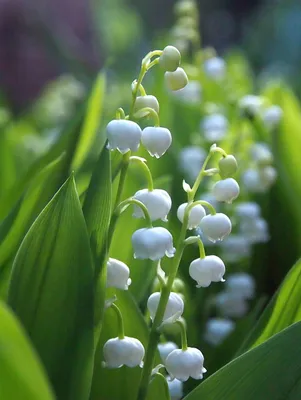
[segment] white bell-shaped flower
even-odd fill
[[[225,74],[226,66],[225,60],[220,57],[213,57],[204,61],[204,65],[203,65],[206,75],[212,79],[216,80],[220,80],[224,78]]]
[[[197,204],[193,206],[189,212],[188,223],[188,229],[193,229],[197,227],[200,223],[202,219],[206,214],[206,212],[203,206],[199,204]],[[178,219],[183,223],[185,210],[188,203],[183,203],[178,207],[177,214]]]
[[[227,132],[228,128],[228,121],[226,117],[224,115],[215,113],[217,114],[215,114],[209,115],[204,118],[201,123],[201,130],[203,130],[204,134],[204,138],[209,142],[216,142],[222,140],[225,136]]]
[[[249,241],[244,235],[240,234],[232,234],[224,240],[220,245],[221,251],[221,255],[224,260],[229,263],[233,263],[238,262],[247,257],[251,256],[251,246]]]
[[[229,319],[223,318],[211,318],[206,322],[204,337],[205,341],[214,346],[217,346],[225,340],[225,338],[231,334],[235,328],[235,322]]]
[[[164,48],[162,53],[159,59],[159,65],[166,71],[174,71],[179,67],[181,59],[181,55],[179,51],[176,47],[169,45]]]
[[[112,150],[116,149],[123,154],[129,151],[137,151],[139,147],[142,133],[140,126],[136,123],[132,121],[128,120],[121,120],[114,120],[110,121],[106,128],[107,135],[108,141],[108,149]]]
[[[269,230],[268,226],[267,221],[262,218],[255,218],[252,220],[248,221],[246,220],[241,222],[239,226],[240,233],[243,235],[250,244],[263,243],[267,242],[269,239]]]
[[[151,228],[143,228],[136,231],[134,233],[132,236],[132,243],[134,250],[134,257],[138,259],[150,259],[154,261],[163,258],[165,254],[168,257],[173,257],[175,252],[175,248],[173,246],[173,240],[172,236],[168,230],[162,227],[155,227]]]
[[[272,105],[264,110],[262,114],[262,118],[265,125],[268,129],[271,129],[277,126],[282,118],[283,114],[283,110],[279,106],[275,105]]]
[[[124,263],[118,260],[110,257],[107,263],[107,281],[106,286],[108,287],[112,287],[117,288],[123,290],[128,290],[128,286],[131,284],[131,280],[129,277],[130,271],[127,265]]]
[[[230,234],[232,227],[231,221],[225,214],[221,213],[217,213],[213,215],[211,214],[207,215],[201,220],[200,227],[203,233],[213,242],[220,240],[224,240],[223,239]]]
[[[189,377],[196,379],[202,379],[203,375],[206,371],[203,365],[204,363],[204,357],[201,351],[195,348],[188,347],[186,350],[178,349],[171,352],[167,358],[165,364],[166,369],[171,377],[179,380],[183,382],[187,381]]]
[[[244,220],[251,220],[257,218],[259,218],[261,214],[261,210],[260,205],[254,202],[242,202],[238,204],[237,204],[235,208],[236,215],[240,218]]]
[[[184,303],[182,298],[178,293],[171,292],[166,307],[163,318],[163,323],[172,323],[180,318],[184,311]],[[160,292],[156,292],[151,294],[147,302],[147,307],[149,311],[151,319],[154,320],[160,300],[161,294]]]
[[[189,274],[197,283],[196,287],[207,287],[213,282],[224,282],[223,277],[225,273],[225,266],[222,260],[218,257],[214,255],[210,255],[203,258],[199,258],[191,262],[189,269]]]
[[[241,98],[239,102],[239,106],[243,112],[252,117],[259,114],[263,108],[264,104],[264,101],[262,97],[254,95],[245,95],[245,96]]]
[[[179,157],[180,167],[190,180],[193,181],[196,179],[201,169],[203,163],[206,157],[206,153],[204,149],[196,146],[189,146],[183,148],[180,153]]]
[[[183,382],[177,379],[172,379],[169,377],[167,377],[167,382],[169,390],[169,392],[171,400],[180,400],[183,396]]]
[[[167,221],[167,215],[171,208],[172,203],[171,199],[169,195],[165,190],[159,189],[155,189],[151,191],[147,189],[144,189],[137,191],[133,197],[143,203],[147,207],[151,220],[154,221],[160,219],[163,221]],[[138,218],[144,218],[144,214],[139,206],[134,205],[134,210],[133,217]]]
[[[137,111],[138,111],[144,108],[151,108],[156,111],[157,115],[159,112],[159,103],[156,97],[152,95],[147,95],[143,96],[139,96],[136,98],[134,110]]]
[[[245,299],[250,299],[254,298],[255,294],[255,282],[253,277],[249,274],[242,272],[238,272],[240,273],[234,273],[229,275],[226,282],[226,290],[241,297]]]
[[[172,137],[170,132],[167,128],[161,127],[147,127],[143,129],[142,134],[141,141],[144,146],[147,150],[151,156],[158,158],[165,154],[172,142]]]
[[[251,146],[250,151],[251,158],[256,162],[260,164],[269,164],[273,162],[273,155],[271,150],[269,146],[265,143],[260,142],[256,142]]]
[[[217,200],[217,201],[229,203],[231,204],[233,200],[235,200],[238,196],[240,192],[240,189],[238,184],[236,180],[232,178],[226,178],[215,183],[212,190],[213,194]]]
[[[247,301],[238,294],[232,292],[225,291],[218,293],[215,300],[217,309],[218,309],[220,314],[226,317],[235,318],[241,318],[247,313],[248,309],[248,305]]]
[[[164,77],[166,85],[170,90],[175,91],[183,89],[188,83],[188,78],[186,72],[180,67],[178,67],[175,71],[171,72],[167,71],[166,73],[165,71]]]
[[[138,339],[126,336],[121,339],[117,337],[108,340],[105,344],[103,349],[104,359],[104,366],[108,368],[119,368],[124,365],[132,368],[138,366],[143,367],[143,362],[142,362],[145,352],[144,348],[142,344]]]
[[[173,342],[169,341],[167,342],[158,344],[158,349],[161,359],[162,363],[165,363],[165,361],[168,355],[174,350],[178,348],[178,346]]]

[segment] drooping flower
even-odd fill
[[[178,346],[173,342],[169,341],[167,342],[158,344],[158,348],[160,355],[162,363],[165,363],[165,361],[167,357],[171,352],[172,351],[178,348]]]
[[[175,321],[180,318],[183,313],[184,309],[184,303],[180,295],[171,291],[163,317],[163,322],[171,323]],[[151,319],[154,320],[157,310],[161,296],[161,292],[156,292],[151,294],[147,302],[147,307],[149,311]]]
[[[171,72],[165,72],[164,76],[165,80],[167,86],[170,90],[175,91],[183,89],[188,83],[188,78],[186,72],[180,67],[178,67],[175,71]]]
[[[118,260],[110,257],[107,263],[107,281],[106,286],[109,287],[114,287],[123,290],[128,290],[128,286],[131,284],[131,280],[129,277],[130,271],[127,265],[124,263]]]
[[[176,71],[180,64],[181,59],[181,55],[179,51],[176,47],[168,45],[164,48],[162,53],[159,59],[159,64],[163,69],[165,71],[169,71],[171,72]]]
[[[211,214],[207,215],[201,220],[200,227],[204,235],[205,235],[213,242],[223,239],[230,234],[232,227],[231,221],[225,214],[221,213],[217,213],[213,215]]]
[[[242,272],[238,272],[240,273],[234,273],[230,274],[227,278],[226,285],[226,291],[227,291],[242,297],[244,299],[252,299],[255,295],[255,282],[253,277],[249,274]]]
[[[240,192],[240,189],[238,184],[237,181],[232,178],[226,178],[215,183],[212,190],[213,194],[217,200],[223,202],[230,203],[238,197]]]
[[[108,143],[108,149],[112,150],[116,149],[123,154],[129,151],[137,151],[139,147],[142,133],[140,126],[136,123],[132,121],[128,120],[113,120],[109,122],[106,128]]]
[[[168,257],[173,257],[175,252],[175,248],[173,246],[173,240],[172,236],[168,230],[164,228],[160,227],[155,227],[151,228],[147,228],[137,229],[132,236],[132,243],[134,250],[134,257],[138,259],[145,259],[158,260],[164,257],[165,254]]]
[[[172,142],[172,137],[170,132],[167,128],[161,127],[147,127],[143,129],[142,134],[141,141],[143,145],[147,150],[151,156],[158,158],[165,154]]]
[[[206,214],[206,212],[203,206],[199,204],[196,204],[191,208],[189,212],[188,223],[188,229],[193,229],[197,227],[200,223],[202,219]],[[177,214],[178,219],[183,223],[185,210],[188,203],[183,203],[178,207]]]
[[[106,342],[103,349],[104,359],[104,366],[108,368],[119,368],[124,365],[132,368],[138,366],[143,367],[143,362],[142,362],[145,352],[144,348],[142,344],[138,339],[130,337],[125,336],[124,338],[118,338],[118,337],[110,339]]]
[[[204,363],[204,357],[200,350],[195,348],[189,347],[185,350],[179,349],[173,350],[166,359],[165,366],[170,376],[179,380],[183,382],[187,381],[189,377],[196,379],[202,379],[203,375],[206,371],[203,365]]]
[[[204,61],[204,66],[203,64],[204,70],[205,72],[208,77],[215,80],[220,80],[224,78],[226,70],[226,64],[224,60],[220,57],[212,57]]]
[[[169,195],[165,190],[159,189],[155,189],[151,191],[147,189],[143,189],[136,192],[133,198],[140,201],[147,207],[151,220],[154,221],[160,219],[163,221],[167,221],[167,216],[171,208],[172,203],[171,199]],[[134,205],[134,211],[133,216],[136,218],[144,218],[144,214],[139,206]]]
[[[207,287],[213,282],[222,282],[224,281],[223,277],[225,273],[225,266],[222,260],[218,257],[214,255],[210,255],[203,258],[195,259],[197,260],[192,261],[189,267],[189,274],[197,283],[197,287]]]
[[[207,321],[205,328],[204,339],[209,343],[214,346],[217,346],[224,341],[224,340],[235,328],[235,322],[229,319],[223,318],[212,318]]]

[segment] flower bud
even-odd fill
[[[213,282],[224,282],[223,276],[225,273],[225,266],[222,260],[218,257],[214,255],[210,255],[203,258],[195,259],[197,260],[192,261],[189,267],[189,274],[197,283],[196,287],[207,287]]]
[[[235,174],[238,168],[237,162],[235,157],[232,155],[227,155],[227,156],[220,159],[219,162],[219,171],[220,175],[223,179],[231,177]]]
[[[217,200],[221,202],[225,202],[231,204],[233,200],[235,200],[238,196],[240,192],[240,189],[238,184],[237,181],[232,178],[226,178],[226,179],[216,182],[212,190],[213,194]]]
[[[178,347],[174,342],[168,341],[170,342],[160,343],[158,344],[158,348],[160,355],[162,363],[165,363],[165,361],[167,357],[173,350],[178,349]]]
[[[200,227],[203,233],[213,242],[218,240],[222,240],[231,233],[232,226],[231,221],[225,214],[221,213],[217,213],[213,215],[207,215],[201,220]]]
[[[154,221],[160,219],[163,221],[167,221],[167,215],[171,208],[172,203],[171,199],[169,195],[165,190],[159,189],[155,189],[151,191],[147,189],[144,189],[137,191],[133,197],[134,199],[138,200],[144,204],[148,210],[151,220]],[[134,210],[133,217],[138,218],[144,218],[144,214],[139,206],[134,205]]]
[[[170,146],[172,142],[172,137],[170,132],[167,128],[161,127],[147,127],[143,129],[141,139],[142,143],[147,150],[151,156],[155,156],[156,158],[160,158],[167,151]]]
[[[183,382],[187,381],[189,377],[196,379],[202,379],[206,370],[203,366],[204,362],[204,357],[200,350],[194,348],[188,347],[186,350],[178,349],[172,351],[168,356],[166,360],[165,365],[166,369],[171,377],[179,380]]]
[[[254,278],[250,275],[246,273],[241,272],[239,273],[234,273],[229,275],[226,282],[226,291],[230,292],[245,299],[250,299],[254,298],[255,294],[255,283]]]
[[[118,260],[110,257],[107,263],[107,281],[106,286],[108,287],[112,287],[117,288],[123,290],[128,290],[128,287],[131,283],[131,279],[129,279],[130,270],[126,264]]]
[[[129,151],[137,151],[139,147],[142,133],[141,129],[138,124],[132,121],[128,120],[113,120],[109,122],[106,128],[107,135],[108,141],[108,149],[112,150],[116,149],[123,154]]]
[[[223,342],[227,336],[229,336],[235,328],[235,324],[232,320],[223,318],[212,318],[207,321],[205,329],[204,339],[210,344],[214,346],[217,346]]]
[[[188,84],[188,78],[185,71],[181,68],[179,67],[173,72],[165,72],[164,77],[167,86],[170,90],[175,91],[182,89]]]
[[[182,382],[177,379],[170,380],[172,379],[169,377],[167,377],[167,381],[168,387],[169,388],[170,400],[178,400],[182,399],[183,395],[183,382]]]
[[[275,128],[279,123],[283,115],[283,111],[280,107],[276,105],[272,105],[263,111],[262,116],[263,121],[266,127],[269,129]]]
[[[103,349],[104,357],[104,366],[108,368],[119,368],[124,365],[132,368],[138,366],[142,367],[143,363],[142,360],[144,356],[145,352],[144,348],[142,344],[138,339],[130,337],[125,336],[124,338],[113,338],[108,340],[105,344]]]
[[[203,206],[199,204],[196,204],[191,208],[189,212],[188,225],[188,229],[193,229],[197,227],[200,223],[202,219],[206,214],[206,212]],[[183,203],[178,207],[177,214],[178,219],[183,223],[185,210],[188,203]]]
[[[225,61],[220,57],[214,57],[208,59],[204,61],[204,70],[207,76],[212,79],[216,80],[220,80],[224,78],[225,75],[226,65]]]
[[[172,236],[168,230],[164,228],[160,227],[156,227],[152,228],[147,228],[137,229],[132,236],[132,243],[134,250],[134,257],[138,259],[150,259],[154,261],[163,258],[165,254],[168,257],[173,257],[175,252],[175,248],[173,246],[173,240]]]
[[[244,300],[241,296],[234,293],[225,291],[220,293],[216,296],[216,306],[221,314],[224,316],[232,318],[241,318],[247,313],[248,309],[248,305],[245,299]]]
[[[216,114],[209,115],[205,117],[204,118],[201,122],[201,129],[204,133],[204,138],[209,142],[216,142],[222,140],[225,136],[227,132],[228,128],[228,121],[224,115],[216,113]]]
[[[271,151],[269,146],[265,143],[257,142],[252,145],[250,149],[250,154],[252,159],[259,164],[263,165],[270,164],[273,162],[273,155]]]
[[[184,303],[180,295],[176,294],[178,293],[171,292],[166,307],[163,318],[163,322],[171,323],[175,321],[180,318],[183,313],[184,309]],[[161,296],[161,292],[155,292],[149,297],[147,303],[147,307],[149,311],[151,319],[154,320],[157,310]]]
[[[251,220],[260,217],[261,211],[260,207],[257,203],[253,202],[243,202],[236,205],[235,210],[238,217],[245,220]]]
[[[152,95],[146,95],[144,96],[139,96],[136,98],[134,110],[135,110],[135,112],[139,111],[140,109],[147,108],[145,107],[151,108],[156,111],[157,115],[159,112],[159,103],[156,97]]]
[[[206,157],[206,153],[204,149],[196,146],[187,146],[189,147],[184,147],[181,151],[179,156],[180,166],[184,173],[187,174],[191,181],[194,181],[197,177],[201,169],[203,163]]]
[[[165,71],[169,71],[171,72],[176,71],[180,64],[181,59],[181,55],[179,51],[176,47],[170,45],[165,47],[159,59],[159,64],[163,69]]]

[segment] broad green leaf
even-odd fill
[[[151,380],[149,384],[146,400],[170,400],[170,397],[168,385],[166,379],[163,375],[159,374],[161,375],[155,375]]]
[[[51,390],[43,368],[22,327],[12,313],[4,303],[0,302],[0,318],[1,322],[0,337],[0,398],[4,400],[22,399],[23,400],[55,400]]]
[[[104,146],[100,154],[92,175],[90,183],[85,196],[83,207],[83,211],[86,221],[95,266],[94,275],[95,289],[96,293],[95,298],[95,346],[97,345],[97,341],[101,327],[103,316],[103,312],[105,299],[106,279],[106,272],[105,263],[107,256],[107,239],[111,214],[112,191],[111,182],[111,174],[110,151]]]
[[[99,128],[101,117],[102,112],[106,80],[105,79],[105,72],[100,72],[97,77],[94,85],[91,92],[90,97],[87,104],[87,108],[81,132],[78,145],[75,154],[72,165],[73,168],[78,169],[84,160],[94,141]]]
[[[103,326],[95,358],[93,381],[90,400],[131,400],[136,399],[141,372],[141,367],[134,368],[122,367],[118,369],[110,369],[104,368],[101,364],[103,360],[103,345],[109,339],[118,335],[118,327],[115,314],[110,308],[105,311]],[[129,292],[118,290],[107,290],[107,297],[110,298],[116,293],[117,299],[116,304],[120,309],[122,313],[124,322],[125,335],[138,338],[145,347],[148,339],[148,330],[143,317],[135,302]]]
[[[300,302],[301,282],[301,260],[299,260],[288,273],[281,286],[269,303],[241,349],[240,352],[249,348],[254,347],[262,343],[274,335],[296,322],[301,321],[301,306]]]
[[[5,237],[2,238],[0,246],[0,268],[11,258],[14,256],[25,234],[33,221],[49,201],[57,190],[61,182],[61,174],[64,161],[64,154],[43,169],[32,181],[19,207],[15,210],[5,219],[0,227],[0,237],[1,235],[1,228],[7,226],[10,221],[10,226],[6,233]],[[11,214],[16,214],[13,219]]]
[[[1,171],[0,178],[0,197],[3,196],[6,191],[10,189],[14,182],[16,178],[16,169],[12,147],[9,137],[8,133],[2,126],[0,133],[0,167]]]
[[[13,265],[11,281],[8,296],[8,302],[21,321],[40,356],[54,388],[58,400],[84,400],[89,398],[92,373],[93,359],[93,268],[88,235],[73,177],[71,176],[43,210],[29,230],[20,247]]]
[[[81,128],[83,113],[85,108],[84,104],[77,112],[74,118],[71,118],[70,120],[62,130],[56,141],[52,146],[49,151],[42,155],[39,159],[35,160],[29,168],[22,174],[9,191],[2,196],[0,196],[0,220],[6,217],[9,213],[11,209],[17,202],[23,193],[28,187],[35,176],[45,167],[59,157],[62,153],[66,153],[64,160],[64,164],[62,167],[61,185],[66,180],[70,173],[70,166],[76,149]]]
[[[299,400],[301,388],[301,369],[300,365],[301,351],[300,343],[301,327],[300,322],[293,325],[250,351],[235,359],[199,385],[198,387],[185,397],[185,400],[202,400],[200,399],[213,400],[221,399],[230,400],[265,400],[269,399],[278,400]]]

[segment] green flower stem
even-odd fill
[[[181,333],[181,337],[182,349],[183,351],[187,350],[188,347],[187,342],[186,328],[185,327],[183,321],[178,320],[178,321],[175,322],[180,326]]]
[[[122,109],[121,107],[117,109],[116,112],[116,119],[125,119],[125,113],[123,109],[123,107]]]
[[[205,258],[206,254],[205,255],[205,250],[203,242],[199,236],[198,238],[198,244],[200,257],[201,259]]]
[[[177,248],[173,261],[173,263],[166,285],[162,287],[160,299],[156,314],[150,332],[148,346],[146,352],[144,366],[142,374],[138,396],[137,400],[145,400],[147,393],[148,387],[158,343],[160,338],[159,328],[162,322],[164,314],[172,287],[174,280],[176,277],[185,246],[185,238],[188,225],[188,211],[186,208],[184,215],[183,223],[178,241]]]
[[[132,101],[129,114],[129,119],[132,119],[134,111],[134,108],[137,96],[140,89],[140,86],[147,71],[147,70],[146,66],[142,63],[141,69],[136,83],[135,86],[135,87],[132,92]]]
[[[118,323],[118,338],[120,339],[124,339],[125,335],[124,334],[124,329],[123,318],[120,309],[115,305],[117,304],[113,303],[112,302],[111,307],[114,311],[117,317]]]
[[[189,201],[193,201],[200,184],[202,180],[205,175],[205,172],[207,165],[211,158],[213,154],[214,153],[210,150],[205,160],[197,178],[191,190],[191,191],[188,192],[188,199]]]
[[[141,97],[142,96],[146,96],[147,93],[146,92],[142,84],[140,83],[139,89]]]
[[[212,146],[210,150],[213,153],[219,153],[224,157],[228,156],[227,155],[227,153],[221,148],[216,146]]]
[[[145,107],[141,109],[134,114],[134,118],[139,119],[144,117],[148,115],[152,116],[155,122],[154,126],[156,127],[160,126],[160,122],[158,113],[152,108],[150,107]]]
[[[148,182],[148,189],[149,191],[153,191],[154,189],[153,180],[151,172],[146,163],[141,157],[133,156],[131,157],[130,158],[130,163],[134,162],[133,161],[138,163],[140,165],[144,172]]]
[[[147,208],[142,202],[138,200],[133,198],[130,198],[125,200],[119,204],[116,210],[116,214],[120,215],[120,213],[122,213],[125,207],[131,204],[138,205],[136,206],[140,207],[144,215],[146,222],[147,226],[150,228],[152,228],[152,222]]]
[[[189,206],[189,212],[190,210],[193,206],[200,204],[198,205],[201,205],[207,207],[209,210],[211,215],[215,215],[216,213],[216,211],[212,204],[211,204],[208,202],[204,200],[198,200],[194,202]]]
[[[159,63],[159,58],[161,57],[159,57],[155,58],[149,65],[148,63],[147,70],[151,69],[153,66],[154,66]]]

